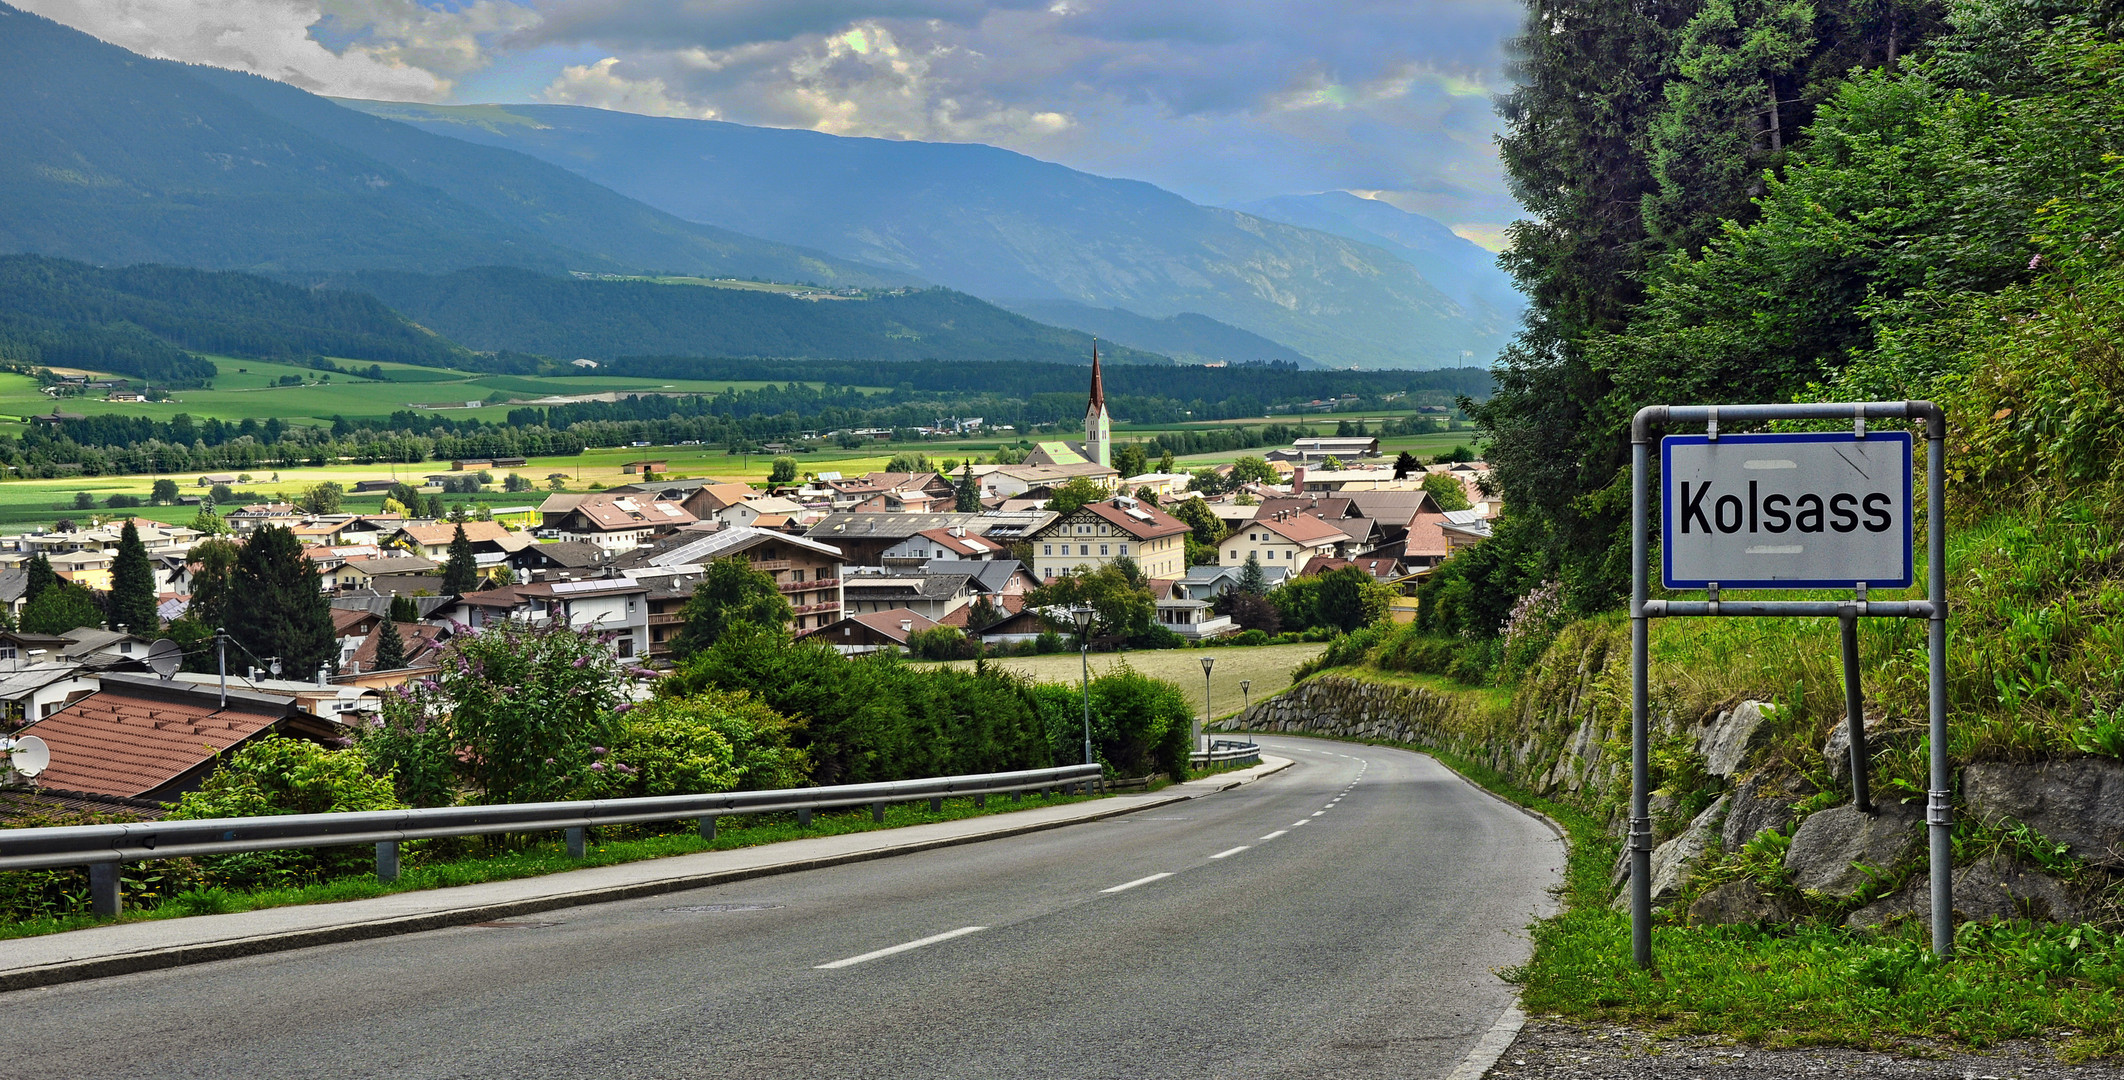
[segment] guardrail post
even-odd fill
[[[941,796],[933,796],[930,800],[930,811],[934,813],[942,811],[943,799]]]
[[[985,793],[976,793],[973,798],[974,805],[976,809],[985,808],[985,804],[986,798]]]
[[[88,868],[93,913],[98,916],[113,917],[121,913],[121,899],[119,863],[113,861],[90,864]]]
[[[800,828],[809,828],[812,823],[812,816],[813,812],[810,807],[803,807],[798,809],[798,824]]]
[[[717,838],[717,818],[713,816],[702,816],[698,822],[700,838],[711,842]]]
[[[586,829],[582,827],[570,827],[565,830],[566,844],[569,857],[582,860],[586,855]]]
[[[398,880],[400,872],[398,843],[394,841],[380,841],[375,843],[375,873],[378,881],[388,883]]]
[[[1023,796],[1022,790],[1013,790],[1010,794],[1011,801],[1015,803],[1021,801]]]

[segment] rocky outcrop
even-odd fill
[[[1893,867],[1912,851],[1918,840],[1922,811],[1913,806],[1892,802],[1879,802],[1873,815],[1861,812],[1855,805],[1847,804],[1814,813],[1804,821],[1794,835],[1784,863],[1795,886],[1837,897],[1852,897],[1875,876],[1862,867],[1885,870]]]
[[[1696,733],[1697,748],[1711,774],[1723,778],[1731,778],[1739,772],[1749,752],[1765,732],[1767,724],[1766,711],[1775,708],[1757,701],[1745,701],[1733,709],[1721,711],[1699,727]]]
[[[1963,769],[1962,792],[1967,812],[1977,820],[1997,827],[2019,821],[2050,840],[2067,846],[2072,856],[2111,871],[2124,870],[2124,761],[2091,757],[2038,763],[1978,763]]]
[[[2086,907],[2067,884],[2007,857],[1994,854],[1955,870],[1952,881],[1952,911],[1957,922],[2015,919],[2039,921],[2073,922],[2081,920]],[[1929,878],[1921,872],[1893,894],[1852,912],[1845,924],[1855,928],[1873,928],[1907,918],[1928,929],[1931,925]]]
[[[1759,772],[1736,785],[1721,835],[1722,847],[1728,852],[1737,851],[1765,829],[1783,829],[1795,816],[1792,803],[1812,792],[1798,789],[1812,787],[1803,780],[1788,780],[1766,772]]]
[[[1705,891],[1689,908],[1689,918],[1692,925],[1718,925],[1783,923],[1792,920],[1796,913],[1783,898],[1763,891],[1751,880],[1745,879],[1726,883]]]
[[[1652,856],[1652,894],[1655,904],[1671,899],[1682,889],[1707,855],[1717,853],[1719,840],[1716,826],[1727,810],[1730,796],[1723,796],[1696,816],[1680,834],[1655,849]]]

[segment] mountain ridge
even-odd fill
[[[718,225],[908,273],[985,298],[1066,302],[1094,309],[1119,309],[1154,320],[1188,314],[1205,315],[1330,365],[1444,367],[1495,354],[1516,326],[1500,312],[1465,310],[1403,258],[1373,244],[1228,209],[1202,206],[1143,181],[1100,177],[981,144],[903,142],[553,105],[440,106],[349,100],[348,106],[465,140],[520,150],[688,220]]]

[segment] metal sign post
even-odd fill
[[[1632,422],[1632,791],[1628,834],[1633,958],[1640,967],[1652,967],[1650,874],[1652,830],[1649,810],[1648,619],[1668,617],[1835,617],[1840,623],[1854,800],[1861,812],[1872,813],[1858,672],[1857,619],[1867,617],[1928,619],[1930,770],[1927,810],[1934,951],[1943,958],[1951,954],[1951,850],[1945,676],[1944,412],[1929,401],[1822,404],[1695,406],[1649,406],[1638,411]],[[1904,588],[1913,584],[1913,445],[1908,432],[1866,432],[1867,419],[1905,419],[1923,423],[1927,447],[1927,580],[1924,600],[1869,602],[1869,588]],[[1706,591],[1704,601],[1650,600],[1649,595],[1650,434],[1655,425],[1705,424],[1705,434],[1668,436],[1661,441],[1661,577],[1664,588]],[[1786,419],[1851,421],[1850,432],[1719,435],[1720,419],[1747,424]],[[1852,589],[1849,601],[1721,601],[1720,589]]]

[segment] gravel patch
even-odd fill
[[[1494,1080],[1782,1080],[1790,1078],[1851,1077],[1940,1080],[2124,1080],[2124,1064],[2109,1062],[2066,1064],[2058,1061],[2052,1044],[2036,1041],[2005,1043],[1980,1053],[1911,1041],[1895,1054],[1835,1047],[1768,1050],[1705,1036],[1658,1037],[1633,1029],[1602,1025],[1581,1025],[1551,1018],[1531,1018],[1499,1061],[1485,1076]]]

